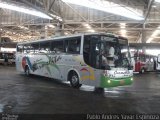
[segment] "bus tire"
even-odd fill
[[[145,70],[143,67],[140,71],[141,75],[142,74],[146,71]]]
[[[69,74],[69,79],[70,83],[73,88],[77,88],[81,87],[81,84],[79,84],[79,78],[76,72],[75,71],[71,71]]]
[[[30,75],[30,71],[28,66],[25,66],[25,75],[28,76]]]

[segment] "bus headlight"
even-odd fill
[[[131,78],[131,81],[133,81],[133,78]]]
[[[111,81],[110,80],[107,81],[110,85]]]

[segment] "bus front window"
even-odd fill
[[[110,69],[110,65],[111,67],[114,63],[113,59],[114,61],[115,46],[117,43],[116,39],[115,37],[111,37],[99,35],[88,35],[84,37],[83,55],[83,56],[85,63],[89,65],[94,68],[101,69]]]
[[[131,57],[129,52],[128,41],[124,39],[118,39],[119,44],[117,46],[117,53],[116,51],[117,59],[115,61],[115,66],[118,67],[122,67],[131,69],[132,68],[131,65]]]
[[[103,35],[86,35],[84,38],[83,55],[83,56],[85,63],[94,68],[101,69],[108,69],[108,70],[113,68],[120,67],[127,68],[130,64],[130,56],[128,46],[128,41],[126,40],[119,39],[116,37],[109,36]]]

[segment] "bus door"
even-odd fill
[[[86,84],[95,85],[99,84],[100,81],[96,81],[100,79],[100,74],[101,70],[99,70],[100,66],[101,59],[100,54],[100,47],[99,36],[85,36],[84,38],[83,55],[84,62],[88,65],[81,69],[82,73],[81,71],[81,77],[82,75],[81,79],[83,84]],[[86,69],[86,73],[85,71]]]
[[[149,56],[148,61],[146,58],[146,63],[147,67],[146,65],[147,71],[153,71],[154,69],[154,58],[151,56]]]

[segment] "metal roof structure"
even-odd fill
[[[88,32],[89,28],[93,28],[91,32],[97,31],[95,32],[106,32],[113,33],[118,35],[122,35],[122,31],[124,28],[121,28],[120,24],[125,22],[125,37],[127,37],[130,43],[144,43],[150,38],[151,43],[159,43],[160,36],[158,35],[160,22],[160,3],[153,0],[98,0],[101,2],[107,1],[110,5],[115,4],[128,9],[128,7],[133,9],[139,13],[143,14],[144,20],[136,20],[113,14],[99,10],[94,9],[78,5],[68,3],[63,0],[0,0],[0,3],[5,2],[9,4],[13,4],[18,6],[22,6],[30,9],[30,8],[35,10],[40,11],[48,15],[54,19],[51,20],[38,17],[2,8],[0,8],[0,33],[2,37],[9,37],[13,41],[18,42],[23,41],[28,39],[33,40],[38,39],[44,36],[48,38],[56,34],[57,31],[60,31],[67,35],[70,34]],[[157,29],[157,34],[153,36],[153,34]],[[111,5],[112,9],[116,9],[117,8]],[[94,2],[94,0],[89,1]],[[55,27],[58,25],[60,27]],[[85,26],[88,25],[88,27]]]

